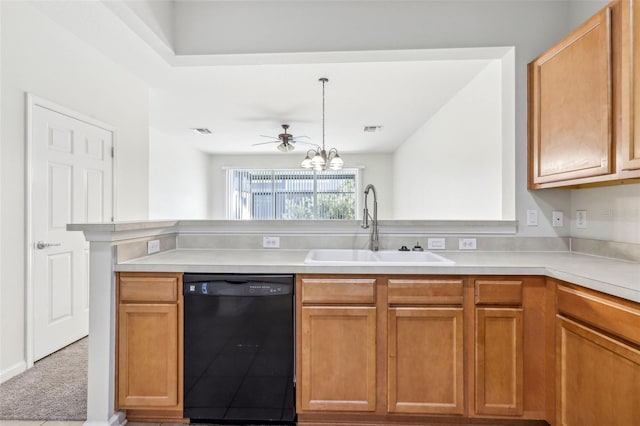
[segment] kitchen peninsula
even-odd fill
[[[553,376],[556,358],[567,355],[556,347],[556,336],[583,336],[587,325],[601,319],[604,325],[595,324],[598,340],[617,335],[618,325],[626,356],[634,362],[631,374],[639,375],[637,351],[640,340],[636,322],[640,315],[640,263],[571,252],[565,238],[519,239],[510,235],[501,224],[485,223],[477,227],[492,230],[491,236],[479,237],[478,251],[438,251],[456,264],[447,266],[331,266],[305,265],[304,260],[310,248],[366,248],[369,236],[351,222],[332,225],[329,234],[317,235],[317,225],[294,222],[287,227],[270,224],[236,224],[220,221],[159,221],[109,224],[68,225],[70,231],[83,231],[90,244],[90,330],[88,404],[87,424],[110,426],[124,424],[125,414],[116,409],[114,378],[116,374],[116,274],[201,273],[288,273],[297,275],[297,317],[320,312],[327,308],[351,307],[349,285],[358,282],[369,296],[357,300],[353,306],[374,312],[378,346],[374,351],[372,382],[364,392],[369,398],[364,414],[369,422],[416,422],[419,416],[436,414],[441,417],[451,413],[470,422],[482,418],[546,420],[553,424],[557,412],[566,415],[564,406],[556,405],[556,394],[564,389],[554,384],[562,378]],[[393,356],[382,353],[393,340],[386,331],[402,334],[399,315],[428,315],[446,312],[463,321],[459,326],[460,363],[456,368],[466,377],[455,384],[456,400],[451,411],[430,411],[429,404],[402,403],[402,377],[395,375],[392,365]],[[481,365],[491,365],[490,352],[479,365],[478,340],[498,330],[492,328],[491,317],[515,327],[518,345],[515,360],[514,378],[519,380],[514,388],[513,403],[500,406],[491,403],[492,396],[472,389],[483,380],[491,384],[491,368],[482,370]],[[316,403],[304,388],[299,390],[297,409],[300,422],[357,422],[362,410],[351,407],[337,408]],[[380,223],[381,249],[390,250],[420,242],[425,243],[426,236],[439,233],[425,224]],[[279,249],[259,249],[264,235],[279,235],[282,241]],[[298,326],[297,352],[303,363],[301,344],[314,344],[301,337],[300,328],[315,326],[301,322]],[[314,385],[314,376],[298,377],[298,387]],[[157,240],[161,252],[147,255],[148,242]],[[333,299],[346,289],[344,301],[324,302],[328,290]],[[438,227],[454,232],[461,224],[439,222]],[[544,380],[533,384],[530,375],[540,371]],[[479,229],[467,230],[467,234],[483,235]],[[522,377],[525,390],[536,389],[537,395],[522,391]],[[305,372],[305,365],[298,365],[298,376]],[[305,288],[317,290],[313,295],[305,294]],[[476,350],[467,345],[476,338]],[[640,392],[625,394],[637,399]],[[558,345],[573,341],[559,339]],[[589,308],[591,318],[583,314]],[[539,354],[533,362],[531,353]],[[443,300],[440,291],[447,292]]]

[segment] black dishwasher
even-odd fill
[[[184,274],[184,416],[193,422],[242,424],[253,423],[295,423],[294,395],[294,275],[202,274]]]

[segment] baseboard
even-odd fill
[[[106,421],[90,421],[88,420],[83,423],[83,426],[124,426],[127,422],[126,416],[123,412],[117,411]]]
[[[22,361],[18,363],[1,372],[0,373],[0,383],[3,383],[8,380],[27,370],[27,365],[25,361]]]

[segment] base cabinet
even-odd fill
[[[302,339],[301,343],[302,373],[300,386],[302,410],[353,411],[375,411],[376,404],[376,307],[302,307]]]
[[[136,417],[136,412],[154,412],[151,417],[182,419],[183,369],[182,353],[183,319],[181,274],[119,273],[117,277],[117,324],[116,328],[117,342],[116,373],[116,409],[133,410],[132,415],[127,417]]]
[[[481,415],[514,416],[522,416],[524,411],[524,322],[523,297],[524,291],[535,287],[534,280],[507,279],[501,278],[479,278],[474,280],[475,324],[474,342],[475,352],[475,413]],[[530,339],[535,339],[533,332]]]
[[[522,323],[523,313],[521,308],[478,308],[476,312],[476,408],[477,414],[494,415],[514,415],[519,416],[523,414],[523,328]]]
[[[455,414],[464,414],[463,327],[463,308],[395,307],[388,310],[388,411],[394,413]]]
[[[355,412],[371,412],[376,410],[377,372],[377,337],[376,279],[352,277],[298,277],[296,291],[297,333],[297,403],[298,411]]]
[[[556,297],[557,303],[555,350],[556,374],[556,425],[569,426],[629,425],[637,424],[640,417],[640,326],[640,305],[632,302],[557,281]]]
[[[636,424],[640,418],[640,351],[636,348],[610,337],[591,328],[562,317],[558,317],[557,324],[557,425],[576,426],[598,426],[602,425],[621,426]]]

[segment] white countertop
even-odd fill
[[[116,271],[225,273],[329,273],[352,274],[398,274],[515,275],[544,275],[579,285],[640,303],[640,263],[630,262],[601,257],[565,252],[434,252],[456,262],[453,266],[345,266],[304,265],[307,250],[288,250],[280,249],[246,250],[176,249],[147,256],[120,263],[115,266]]]

